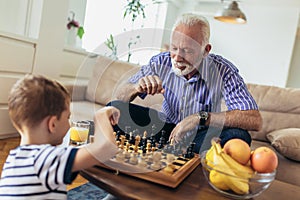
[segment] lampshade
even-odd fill
[[[244,13],[239,9],[238,4],[236,1],[233,1],[227,6],[223,8],[225,9],[218,11],[214,17],[216,19],[223,22],[230,23],[239,24],[243,24],[247,22],[246,17]]]

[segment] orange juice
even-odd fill
[[[71,127],[70,130],[70,140],[77,143],[86,143],[88,136],[89,129],[81,127]]]

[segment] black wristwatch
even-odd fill
[[[201,111],[199,113],[198,111],[198,116],[200,120],[199,124],[202,126],[204,126],[209,116],[208,113],[209,112]]]

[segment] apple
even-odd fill
[[[240,139],[235,138],[228,141],[224,144],[223,149],[224,152],[229,155],[235,160],[240,163],[240,164],[245,165],[249,162],[251,154],[251,150],[248,144],[244,141]]]
[[[250,160],[251,160],[251,165],[254,170],[260,173],[270,173],[274,171],[277,168],[278,164],[278,158],[276,154],[271,148],[263,146],[264,147],[259,147],[257,148],[252,152]]]

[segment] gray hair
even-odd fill
[[[210,33],[210,26],[208,20],[204,17],[200,15],[191,13],[186,13],[184,14],[183,14],[178,18],[173,26],[172,30],[174,31],[175,28],[181,24],[186,25],[190,27],[191,26],[198,25],[198,23],[201,27],[200,33],[203,37],[205,43],[207,44],[209,43]]]

